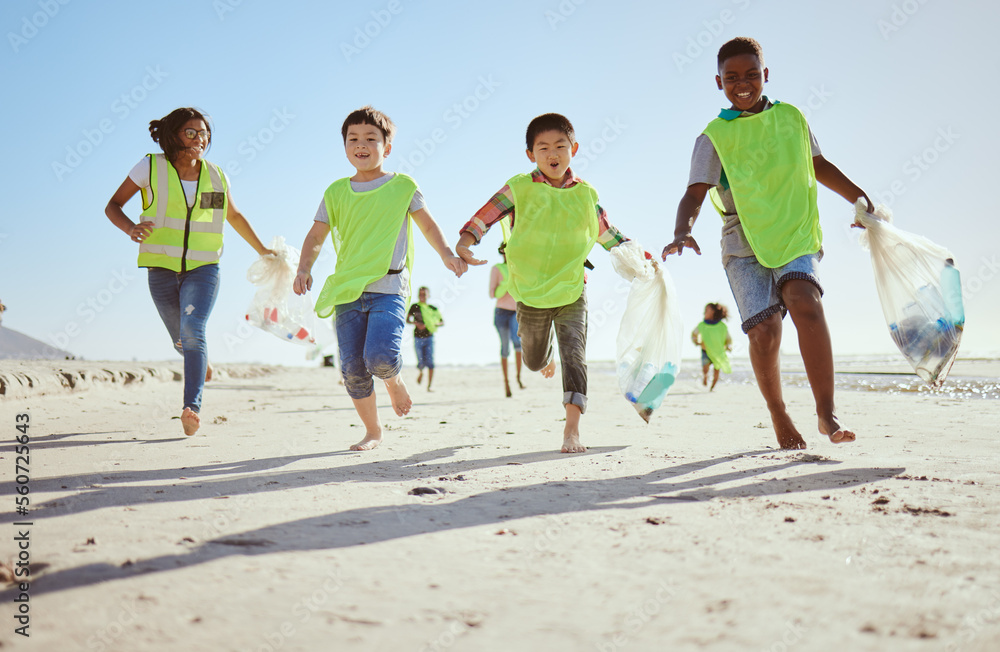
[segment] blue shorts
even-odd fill
[[[702,366],[709,366],[712,364],[710,359],[705,349],[701,349],[701,360]]]
[[[806,280],[815,285],[822,296],[823,290],[819,282],[818,271],[819,253],[804,255],[779,268],[768,268],[760,264],[755,257],[730,257],[725,267],[727,276],[740,313],[743,333],[748,333],[753,327],[780,311],[782,319],[787,312],[781,297],[781,288],[788,280]]]

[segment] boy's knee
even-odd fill
[[[402,368],[402,361],[400,356],[382,355],[374,355],[366,358],[365,363],[368,371],[373,375],[383,380],[391,378],[399,374]]]
[[[780,315],[776,313],[751,328],[747,333],[749,341],[751,347],[757,349],[768,349],[780,345]]]

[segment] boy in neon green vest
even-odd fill
[[[550,379],[555,371],[552,331],[554,326],[560,354],[566,418],[562,453],[575,453],[587,450],[580,442],[579,422],[587,403],[587,369],[585,355],[587,328],[587,302],[584,287],[584,263],[595,242],[609,250],[627,240],[608,221],[594,188],[576,176],[569,166],[579,147],[572,124],[562,115],[551,113],[534,118],[528,126],[526,137],[528,159],[538,167],[531,173],[514,176],[463,228],[455,251],[469,264],[482,265],[488,261],[474,258],[469,246],[479,242],[490,226],[510,216],[510,235],[505,248],[509,273],[508,290],[517,302],[517,320],[524,365]]]
[[[427,303],[429,296],[429,288],[423,286],[418,289],[418,302],[412,304],[406,318],[406,324],[414,324],[414,342],[417,359],[418,372],[417,383],[421,384],[424,369],[428,369],[427,391],[432,391],[431,387],[434,373],[434,334],[439,327],[444,325],[444,320],[439,310],[434,306]]]
[[[720,372],[731,373],[731,367],[727,353],[732,347],[732,340],[727,327],[723,322],[728,316],[728,309],[720,303],[710,303],[705,306],[704,320],[698,324],[691,334],[693,343],[700,347],[703,376],[703,385],[708,386],[708,370],[714,366],[714,373],[710,391],[714,390],[719,378]]]
[[[707,193],[724,219],[722,242],[723,262],[740,311],[742,326],[750,340],[750,357],[760,391],[765,398],[780,447],[787,449],[806,449],[806,444],[787,412],[782,397],[779,361],[782,317],[789,312],[798,332],[800,350],[815,400],[819,431],[834,443],[854,442],[855,434],[840,423],[835,413],[832,346],[823,310],[817,264],[823,253],[816,200],[817,180],[851,203],[868,195],[823,156],[802,114],[790,105],[771,101],[761,93],[769,75],[760,46],[753,38],[739,37],[724,44],[718,54],[717,86],[731,103],[705,130],[696,143],[688,186],[678,208],[673,242],[664,248],[662,257],[690,248],[700,255],[700,249],[690,233]]]
[[[467,269],[466,263],[451,251],[414,181],[407,176],[383,171],[384,160],[390,153],[395,126],[385,114],[367,106],[351,113],[344,121],[342,131],[346,156],[356,172],[352,177],[337,180],[327,189],[303,246],[293,291],[301,295],[312,287],[311,269],[329,233],[337,253],[335,272],[327,280],[315,303],[318,316],[327,317],[334,313],[344,384],[366,429],[365,437],[350,449],[358,451],[374,449],[382,440],[382,429],[376,406],[373,375],[383,380],[396,415],[407,415],[413,403],[399,373],[402,367],[401,346],[413,253],[411,217],[447,268],[460,277]]]

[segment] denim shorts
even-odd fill
[[[755,257],[731,257],[725,266],[725,270],[740,313],[743,333],[748,333],[753,327],[780,311],[782,319],[787,311],[781,298],[781,288],[788,280],[805,280],[814,284],[822,295],[823,291],[818,275],[818,265],[820,253],[804,255],[791,261],[782,267],[772,269],[761,265]]]
[[[396,376],[402,368],[401,341],[405,323],[405,297],[399,295],[364,292],[358,299],[350,303],[336,306],[336,326],[342,373],[348,394],[352,399],[364,399],[374,392],[373,376],[386,380]]]
[[[420,371],[425,368],[434,369],[434,336],[432,335],[429,337],[414,337],[415,350],[417,358],[417,367]]]

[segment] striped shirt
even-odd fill
[[[505,217],[510,216],[510,224],[513,229],[515,218],[515,210],[512,193],[509,185],[505,185],[461,228],[460,233],[469,232],[474,236],[477,245],[491,226]],[[629,240],[608,222],[606,212],[599,204],[595,204],[599,225],[599,233],[597,241],[606,251]],[[556,186],[537,168],[531,172],[532,181],[538,183],[547,183],[553,187],[571,188],[582,180],[574,174],[572,169],[568,169],[560,185]]]

